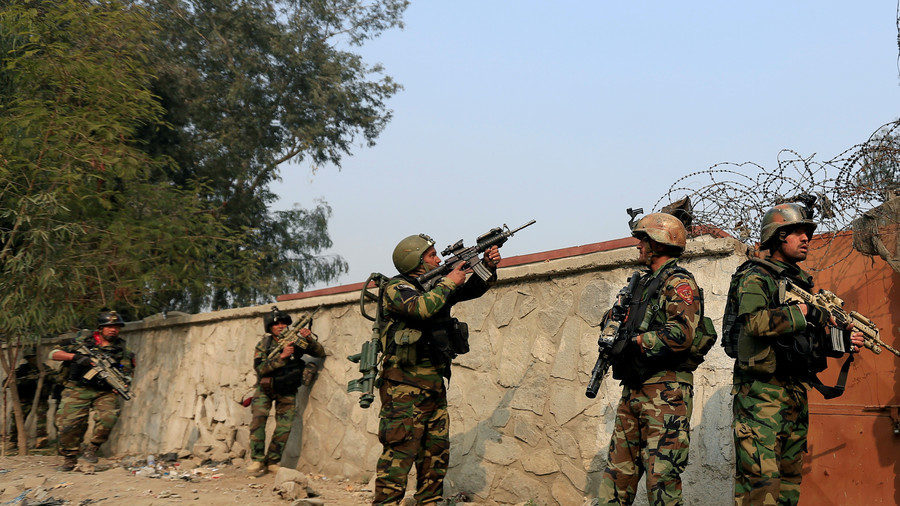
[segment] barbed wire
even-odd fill
[[[751,247],[759,242],[759,225],[766,210],[781,202],[801,202],[814,211],[818,227],[815,234],[826,234],[816,244],[816,248],[831,248],[835,233],[850,230],[851,222],[863,213],[888,199],[891,193],[900,189],[900,119],[881,126],[864,142],[851,147],[829,160],[818,160],[815,154],[804,156],[794,150],[786,149],[779,152],[776,167],[768,168],[754,162],[722,162],[700,171],[693,172],[676,180],[654,205],[654,212],[688,197],[692,207],[693,225],[690,230],[693,235],[708,233],[712,230],[721,230]],[[823,256],[836,264],[846,257],[834,258],[826,250]],[[817,266],[816,271],[830,266]]]

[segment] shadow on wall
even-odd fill
[[[287,467],[293,469],[297,468],[299,462],[303,439],[303,422],[304,414],[309,403],[310,393],[318,378],[318,373],[312,383],[313,384],[301,386],[296,397],[295,414],[289,438],[285,445],[280,466]],[[324,358],[320,359],[311,359],[304,356],[304,361],[316,363],[321,371],[324,367]],[[271,436],[267,436],[267,444],[271,440]],[[270,421],[274,424],[274,418]]]
[[[484,464],[485,447],[488,441],[500,443],[502,439],[502,434],[498,428],[498,424],[504,425],[510,416],[509,406],[517,389],[511,388],[506,391],[490,417],[477,423],[473,428],[468,431],[454,435],[451,439],[451,467],[448,471],[445,483],[445,495],[451,496],[462,493],[471,499],[477,497],[483,500],[490,496],[492,478]],[[457,459],[452,456],[462,448],[467,448],[464,454]]]
[[[689,464],[682,476],[683,496],[687,504],[726,505],[733,503],[730,495],[723,495],[721,489],[708,486],[708,474],[719,475],[722,481],[729,480],[734,464],[734,455],[730,429],[732,416],[731,409],[731,384],[716,389],[699,412],[695,407],[692,417]],[[586,490],[586,496],[596,504],[601,478],[608,462],[608,441],[606,441],[601,452],[595,455],[590,464]],[[648,498],[646,488],[646,473],[644,473],[637,487],[634,505],[648,505]],[[698,424],[693,423],[698,413],[703,413],[703,420]],[[695,387],[695,399],[700,395]],[[612,426],[607,432],[613,434]]]

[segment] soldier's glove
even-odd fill
[[[93,365],[90,357],[86,355],[82,354],[75,354],[75,356],[72,360],[72,362],[82,367],[92,367]]]
[[[831,314],[815,305],[808,305],[808,311],[806,317],[807,322],[811,323],[821,329],[826,328],[830,323]]]

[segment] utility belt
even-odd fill
[[[393,358],[394,362],[400,366],[411,366],[419,363],[422,358],[430,358],[435,365],[448,365],[455,357],[469,352],[468,334],[468,325],[454,317],[431,323],[426,327],[419,328],[410,326],[400,328],[400,322],[392,322],[388,327],[383,345],[386,355]]]

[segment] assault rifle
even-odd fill
[[[299,331],[303,328],[307,328],[311,323],[316,314],[321,310],[322,306],[321,305],[312,312],[302,317],[279,336],[278,345],[272,350],[268,356],[269,361],[270,360],[281,354],[285,347],[289,345],[293,345],[299,340],[300,336]]]
[[[623,323],[627,316],[634,292],[641,277],[642,272],[636,271],[628,278],[628,284],[619,291],[614,304],[605,322],[598,340],[599,355],[591,374],[585,394],[588,398],[595,398],[603,379],[611,364],[611,358],[621,352],[630,337],[621,332]]]
[[[374,400],[374,388],[378,370],[379,359],[382,349],[380,337],[382,330],[382,306],[385,286],[390,279],[379,273],[372,273],[363,285],[360,297],[360,309],[362,316],[373,322],[371,338],[363,343],[360,353],[348,356],[349,361],[360,364],[358,368],[363,377],[348,382],[347,392],[361,392],[359,403],[362,408],[368,408]],[[376,304],[374,316],[367,314],[365,306],[366,301],[372,301]],[[372,281],[377,289],[377,295],[370,292],[369,286]]]
[[[535,223],[534,219],[512,231],[505,224],[501,227],[494,228],[477,238],[475,246],[465,247],[462,239],[444,249],[440,255],[446,259],[441,266],[428,272],[417,278],[418,283],[427,291],[433,288],[439,280],[453,270],[456,264],[463,261],[463,269],[471,268],[478,277],[485,281],[493,275],[492,271],[483,264],[479,256],[488,249],[495,245],[500,247],[512,236],[517,232]]]
[[[81,354],[88,356],[92,363],[92,367],[84,376],[84,380],[90,380],[99,375],[115,392],[126,400],[130,400],[131,397],[129,389],[131,378],[119,371],[114,361],[104,353],[98,350],[94,350],[81,343],[75,352]]]
[[[787,280],[782,280],[779,284],[779,300],[781,304],[802,303],[816,307],[833,318],[840,328],[831,327],[830,335],[831,341],[830,345],[831,351],[839,355],[848,352],[849,345],[843,331],[849,324],[853,329],[862,332],[864,337],[864,346],[876,354],[880,354],[883,348],[900,357],[900,351],[887,344],[880,339],[880,332],[876,325],[870,319],[855,311],[848,312],[843,309],[844,301],[828,290],[821,290],[816,294],[810,293]]]

